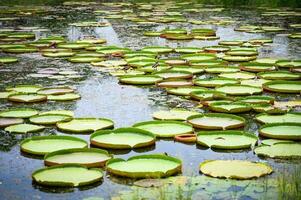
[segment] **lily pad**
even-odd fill
[[[158,137],[173,137],[176,135],[184,134],[193,132],[193,127],[189,124],[183,122],[171,121],[167,120],[165,121],[149,121],[137,123],[132,126],[138,128],[139,128],[150,132],[154,134]]]
[[[205,90],[203,91],[194,91],[190,93],[191,98],[198,100],[204,101],[208,100],[212,100],[225,99],[227,98],[225,93],[219,91],[211,90]]]
[[[127,84],[142,85],[150,85],[154,84],[159,81],[163,80],[164,79],[159,76],[153,75],[130,75],[126,76],[122,76],[119,78],[119,82]]]
[[[19,108],[15,109],[11,109],[5,110],[0,112],[0,117],[15,118],[28,118],[30,117],[38,114],[38,111],[34,109],[26,108]]]
[[[43,126],[28,124],[15,124],[17,125],[12,125],[5,128],[5,131],[12,133],[23,134],[37,132],[44,130],[45,127]]]
[[[59,130],[77,133],[81,133],[92,132],[98,130],[109,128],[112,128],[114,124],[111,120],[103,118],[74,118],[74,119],[68,122],[60,122],[56,124]]]
[[[207,90],[206,88],[191,86],[187,86],[183,87],[173,88],[166,89],[167,93],[181,96],[189,96],[191,92],[199,91],[203,91]]]
[[[297,80],[301,78],[301,75],[299,74],[286,71],[273,71],[269,72],[262,72],[257,74],[258,76],[259,77],[263,79],[274,80]]]
[[[229,113],[238,113],[247,112],[251,110],[252,108],[251,106],[245,103],[239,102],[232,102],[228,103],[224,102],[217,102],[213,103],[210,103],[209,105],[209,109],[216,112]]]
[[[224,66],[220,65],[222,66],[211,66],[205,69],[206,72],[209,73],[217,73],[215,74],[222,73],[231,73],[240,71],[240,69],[239,68],[234,66],[235,67],[229,66]]]
[[[56,151],[65,149],[80,148],[85,148],[89,145],[88,144],[85,140],[78,138],[70,136],[56,135],[52,135],[48,136],[36,136],[23,140],[20,145],[22,151],[30,154],[39,155],[44,155],[48,153]]]
[[[87,167],[103,167],[108,160],[112,158],[112,154],[111,156],[107,151],[99,149],[91,148],[73,148],[75,149],[70,149],[60,150],[49,153],[45,155],[44,160],[45,165],[49,166],[65,164],[78,164],[83,165]]]
[[[19,124],[21,124],[25,121],[21,118],[10,118],[0,117],[0,128],[9,126]]]
[[[276,63],[276,64],[278,67],[289,68],[296,68],[301,67],[301,60],[278,60]]]
[[[227,84],[222,86],[221,86],[217,88],[216,87],[216,91],[222,92],[228,95],[239,95],[237,96],[249,95],[258,94],[262,93],[262,88],[258,87],[250,86],[246,85],[234,84]]]
[[[37,94],[48,95],[55,95],[69,93],[74,92],[74,90],[72,88],[68,87],[55,87],[51,88],[44,88],[40,90],[37,91]]]
[[[154,53],[168,53],[173,51],[173,49],[168,47],[154,46],[150,46],[148,47],[144,47],[142,50],[142,51]]]
[[[6,90],[8,91],[12,91],[20,93],[35,93],[39,90],[43,88],[42,87],[38,85],[18,85],[14,87],[7,87]]]
[[[262,87],[263,84],[268,82],[271,80],[259,79],[249,79],[245,80],[241,80],[241,85],[247,85],[251,86]]]
[[[73,118],[68,115],[56,114],[38,114],[40,115],[33,116],[29,118],[29,121],[34,124],[47,125],[52,125],[57,123],[58,122],[70,121]]]
[[[254,72],[259,72],[270,71],[275,70],[275,69],[274,65],[270,64],[264,64],[255,62],[252,62],[248,63],[244,63],[240,65],[240,69],[245,71]]]
[[[263,84],[263,88],[268,91],[274,92],[287,93],[300,93],[301,91],[301,82],[299,81],[271,81]]]
[[[239,98],[237,98],[238,101],[247,103],[252,104],[265,104],[263,103],[273,104],[275,99],[274,97],[270,96],[257,96],[253,95],[255,96],[250,96]]]
[[[13,102],[24,103],[33,103],[45,101],[47,100],[47,96],[46,95],[34,94],[20,93],[16,93],[18,94],[13,94],[8,96],[8,100]]]
[[[301,140],[301,123],[271,123],[273,124],[268,124],[261,127],[259,131],[259,134],[262,136],[275,139],[295,140]]]
[[[270,124],[271,123],[300,123],[301,121],[301,113],[288,113],[276,115],[272,115],[263,113],[264,114],[260,114],[255,117],[256,120],[262,123]]]
[[[158,111],[152,114],[154,119],[165,120],[175,120],[184,121],[189,117],[193,115],[199,114],[199,112],[191,111],[183,109],[172,109],[168,111]]]
[[[200,164],[200,170],[203,174],[217,178],[241,179],[247,179],[258,178],[272,173],[273,172],[272,168],[268,165],[264,163],[257,163],[248,161],[236,160],[207,160]]]
[[[127,149],[144,147],[149,146],[155,144],[155,139],[156,139],[155,135],[148,131],[137,128],[120,128],[115,130],[111,130],[97,131],[91,135],[90,140],[93,145],[103,148],[116,149]]]
[[[219,114],[213,113],[209,113],[205,114],[195,115],[188,118],[187,121],[191,124],[196,128],[207,129],[214,129],[212,130],[218,129],[222,129],[224,130],[229,129],[233,129],[243,127],[245,124],[245,119],[242,117],[230,114],[226,114],[218,113]]]
[[[235,79],[219,78],[214,78],[210,79],[196,79],[194,82],[195,85],[197,85],[205,87],[212,87],[221,86],[227,84],[238,84],[239,82],[239,81]]]
[[[160,87],[168,88],[172,87],[170,88],[177,87],[188,87],[193,85],[193,84],[190,80],[182,79],[170,79],[162,81],[156,83],[157,86]]]
[[[120,158],[116,158],[108,161],[107,166],[107,171],[115,175],[127,177],[132,178],[156,178],[167,177],[181,172],[181,168],[182,164],[180,160],[169,156],[158,154],[151,154],[149,155],[144,155],[134,156],[128,159],[127,161]]]
[[[18,59],[15,57],[1,57],[0,59],[0,63],[5,63],[3,64],[9,63],[13,63],[18,62]]]
[[[65,93],[65,94],[49,95],[47,95],[47,99],[49,100],[56,101],[68,101],[80,99],[82,97],[78,94],[74,93]]]
[[[228,130],[226,131],[205,131],[207,132],[202,131],[198,133],[197,138],[197,143],[203,146],[219,149],[242,149],[249,148],[255,145],[258,139],[256,135],[247,132],[241,131],[236,131]]]
[[[246,72],[237,72],[233,73],[223,73],[218,76],[221,77],[226,78],[239,79],[245,80],[248,79],[252,79],[256,77],[255,74]]]
[[[153,74],[161,77],[165,79],[176,78],[181,78],[185,79],[188,78],[192,78],[193,74],[189,72],[185,71],[168,70],[162,70]]]
[[[81,165],[69,164],[63,164],[65,165],[61,165],[44,168],[35,171],[32,175],[33,180],[37,183],[41,185],[61,187],[75,187],[93,184],[93,183],[101,181],[103,177],[103,172],[99,169],[95,168],[89,169]]]
[[[301,143],[292,142],[288,142],[282,141],[284,142],[277,142],[273,144],[269,145],[261,145],[254,149],[255,153],[259,156],[262,156],[274,158],[287,159],[301,158]]]
[[[62,115],[66,115],[72,117],[74,116],[74,112],[70,110],[51,110],[49,111],[45,111],[38,114],[43,115],[54,114],[57,115],[55,114]]]

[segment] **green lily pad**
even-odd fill
[[[178,66],[174,66],[173,65],[172,70],[179,71],[185,71],[189,72],[193,74],[199,74],[205,71],[203,70],[205,69],[202,69],[198,67],[193,66],[177,65]]]
[[[276,63],[276,64],[278,67],[289,68],[296,68],[301,67],[301,60],[278,60]]]
[[[258,58],[258,60],[257,58],[255,62],[263,64],[274,64],[279,60],[275,58]]]
[[[221,41],[218,43],[219,45],[232,46],[240,46],[245,42],[236,40],[232,40],[230,41]]]
[[[68,115],[56,114],[38,114],[40,115],[33,116],[29,118],[29,121],[34,124],[47,125],[52,125],[57,123],[58,122],[62,122],[69,121],[73,118]]]
[[[6,90],[8,91],[12,91],[20,93],[35,93],[39,90],[43,88],[42,87],[38,85],[18,85],[14,87],[7,87]]]
[[[20,54],[25,53],[31,53],[38,52],[38,49],[34,47],[16,47],[14,48],[6,48],[2,49],[3,52],[10,53]]]
[[[216,91],[222,92],[228,95],[239,95],[237,96],[249,95],[258,94],[262,93],[262,89],[261,87],[257,87],[245,85],[235,84],[227,84],[222,86],[221,86],[217,88],[216,87]]]
[[[87,47],[91,46],[91,44],[85,43],[61,43],[56,46],[59,48],[72,49],[76,50],[79,49],[83,49]]]
[[[75,55],[75,53],[73,52],[64,51],[60,51],[58,52],[46,52],[42,53],[42,56],[55,58],[58,57],[56,58],[65,57],[70,57]]]
[[[209,109],[216,112],[229,113],[238,113],[247,112],[251,110],[252,108],[251,106],[245,103],[239,102],[232,102],[228,103],[222,102],[217,102],[213,103],[210,103],[209,105]]]
[[[201,48],[195,47],[178,47],[174,49],[176,51],[174,52],[181,53],[190,53],[188,54],[202,52],[203,50]]]
[[[129,76],[122,76],[119,78],[119,82],[127,84],[142,85],[149,85],[154,84],[159,81],[160,81],[164,79],[159,76],[153,75],[133,75]]]
[[[203,91],[194,91],[190,93],[191,98],[198,100],[204,101],[208,100],[212,100],[225,99],[227,98],[225,93],[219,91],[211,90],[205,90]]]
[[[258,139],[255,135],[247,132],[241,131],[236,131],[228,130],[226,131],[205,131],[207,132],[202,131],[198,133],[197,138],[197,143],[203,146],[219,149],[242,149],[249,148],[255,145]]]
[[[7,99],[9,95],[16,93],[17,92],[11,91],[7,92],[0,92],[0,99]]]
[[[167,88],[172,87],[170,88],[179,87],[188,87],[193,85],[193,84],[190,80],[182,79],[169,79],[171,80],[166,80],[158,82],[155,84],[159,87],[162,87]]]
[[[153,113],[153,115],[152,115],[154,119],[165,120],[175,120],[184,121],[189,117],[193,115],[199,114],[199,112],[191,111],[183,109],[172,109],[168,111],[158,111]]]
[[[0,112],[0,117],[15,118],[28,118],[30,117],[38,114],[38,111],[34,109],[26,108],[19,108],[15,109],[11,109],[5,110]]]
[[[261,145],[254,149],[255,153],[259,156],[262,156],[274,158],[287,159],[301,158],[301,145],[300,143],[290,142],[277,142],[277,143],[270,145]]]
[[[301,113],[288,113],[276,115],[272,115],[263,113],[264,114],[260,114],[255,117],[256,120],[262,123],[270,124],[271,123],[300,123],[301,119]]]
[[[196,54],[186,54],[181,56],[181,58],[187,60],[191,62],[206,61],[210,60],[214,60],[216,59],[216,55],[215,54],[203,53],[198,53]]]
[[[300,93],[301,91],[301,82],[299,81],[271,81],[263,84],[263,88],[268,91],[274,92],[287,93]]]
[[[189,72],[185,71],[168,70],[162,70],[153,74],[161,77],[165,79],[176,78],[181,78],[185,79],[188,78],[192,78],[193,74]]]
[[[101,149],[89,148],[74,148],[72,149],[68,149],[60,150],[49,153],[45,155],[44,160],[45,165],[49,166],[65,164],[78,164],[83,165],[87,167],[103,167],[107,161],[113,157],[114,156],[110,155],[107,151]]]
[[[204,70],[208,73],[231,73],[240,71],[241,70],[237,67],[223,66],[212,66],[207,68]]]
[[[271,80],[259,79],[250,79],[246,80],[241,80],[241,85],[247,85],[251,86],[262,87],[263,84],[270,81]]]
[[[98,130],[109,128],[112,128],[114,124],[111,120],[103,118],[74,118],[74,119],[68,122],[60,122],[56,124],[58,129],[65,131],[77,133],[81,133],[92,132]]]
[[[200,164],[200,170],[203,174],[217,178],[238,179],[247,179],[258,178],[272,173],[273,172],[272,168],[268,165],[264,163],[259,163],[247,161],[239,160],[207,160]]]
[[[148,47],[144,47],[142,50],[142,51],[154,53],[169,53],[173,51],[173,49],[168,47],[154,46],[150,46]]]
[[[276,69],[274,65],[270,64],[264,64],[255,62],[251,62],[249,63],[244,63],[240,65],[240,69],[245,71],[252,72],[260,72],[271,71]]]
[[[200,91],[204,91],[208,89],[200,87],[192,86],[186,86],[184,87],[172,88],[166,89],[167,93],[181,96],[189,96],[191,92]]]
[[[19,124],[21,124],[25,121],[21,118],[10,118],[0,117],[0,128],[9,126]]]
[[[221,86],[227,84],[238,84],[239,82],[239,81],[235,79],[219,78],[213,78],[209,79],[198,79],[194,80],[194,84],[197,85],[205,87],[212,87]]]
[[[30,154],[39,155],[44,155],[48,153],[56,151],[65,149],[80,148],[85,148],[89,145],[88,144],[85,140],[78,138],[70,136],[56,135],[52,135],[48,136],[36,136],[23,140],[20,145],[22,151]]]
[[[77,56],[69,57],[68,60],[69,62],[76,63],[85,63],[96,62],[100,62],[104,60],[105,59],[97,57],[91,56],[79,56],[75,55]]]
[[[237,98],[240,102],[243,102],[251,104],[262,104],[266,103],[269,104],[273,104],[275,99],[274,97],[270,96],[249,96],[245,97]]]
[[[34,94],[20,93],[16,93],[18,94],[12,94],[8,96],[8,100],[13,102],[24,103],[33,103],[45,101],[47,100],[47,96],[46,95]]]
[[[13,63],[18,62],[18,58],[14,57],[1,57],[0,59],[0,63],[5,63],[3,64],[9,63]]]
[[[65,94],[49,95],[47,95],[47,99],[49,100],[56,101],[68,101],[80,99],[82,97],[78,94],[74,93],[65,93]]]
[[[103,176],[103,172],[99,169],[95,168],[89,169],[81,165],[69,164],[63,164],[65,165],[61,165],[44,168],[35,171],[32,175],[33,180],[37,183],[41,185],[61,187],[75,187],[93,184],[93,183],[102,181]]]
[[[148,131],[137,128],[120,128],[115,130],[111,130],[97,131],[91,135],[90,140],[93,145],[103,148],[116,149],[127,149],[144,147],[149,146],[155,144],[155,139],[156,139],[155,135]]]
[[[222,59],[226,61],[233,62],[246,62],[256,60],[257,57],[255,56],[233,56],[225,55],[227,56],[223,56]]]
[[[270,72],[261,72],[257,74],[260,78],[264,79],[273,80],[297,80],[301,78],[301,75],[299,74],[286,71],[272,71]]]
[[[222,46],[221,45],[217,46],[213,46],[205,47],[204,50],[208,52],[216,53],[219,52],[217,53],[222,52],[226,52],[230,50],[230,47],[226,46]]]
[[[72,88],[68,87],[54,87],[52,88],[44,88],[37,91],[37,94],[48,95],[55,95],[69,93],[74,92],[74,90]]]
[[[245,119],[242,117],[230,114],[226,114],[218,113],[219,114],[213,113],[209,113],[205,114],[195,115],[188,118],[187,121],[191,124],[196,128],[207,129],[222,129],[224,130],[229,129],[233,129],[243,127],[245,124]]]
[[[182,164],[180,160],[169,156],[158,154],[151,154],[149,155],[144,155],[134,156],[130,158],[126,161],[120,158],[116,158],[108,161],[107,166],[107,171],[115,175],[127,177],[132,178],[156,178],[167,177],[181,172],[181,168]]]
[[[50,111],[45,111],[38,114],[43,115],[54,114],[57,115],[55,114],[62,115],[66,115],[72,117],[74,116],[74,112],[69,110],[52,110]]]
[[[239,79],[245,80],[248,79],[252,79],[256,77],[255,74],[246,72],[237,72],[233,73],[223,73],[218,76],[221,77],[226,78]]]
[[[139,128],[150,132],[154,134],[158,137],[173,137],[176,135],[191,133],[193,132],[193,127],[189,124],[182,122],[172,121],[166,120],[164,121],[149,121],[137,123],[132,126],[138,128]]]
[[[12,125],[5,128],[5,131],[12,133],[23,134],[35,132],[38,132],[44,130],[45,127],[43,126],[28,124],[15,124],[17,125]]]
[[[261,127],[259,131],[259,134],[262,136],[275,139],[295,140],[301,140],[301,123],[271,123],[273,124],[268,124]]]

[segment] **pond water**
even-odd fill
[[[267,7],[259,9],[243,7],[227,8],[217,12],[210,10],[196,12],[174,8],[173,11],[183,13],[185,18],[197,20],[228,19],[234,22],[224,25],[216,25],[210,24],[198,25],[187,22],[173,23],[140,24],[124,19],[106,19],[101,15],[97,15],[92,11],[99,10],[132,10],[136,14],[141,11],[135,3],[127,5],[116,4],[104,5],[100,3],[93,5],[64,5],[60,2],[52,2],[52,6],[37,7],[44,11],[39,14],[28,13],[21,16],[0,12],[0,29],[23,27],[38,27],[46,31],[35,30],[36,39],[53,35],[63,35],[70,41],[75,41],[89,37],[105,39],[108,45],[114,45],[137,50],[147,46],[192,47],[201,47],[218,45],[218,41],[229,40],[246,40],[264,38],[271,38],[273,43],[260,47],[258,58],[295,59],[301,59],[301,40],[287,38],[288,33],[298,32],[288,26],[292,24],[301,24],[300,11],[295,11],[300,15],[294,16],[265,16],[261,14],[268,11]],[[82,98],[76,101],[60,102],[50,101],[43,103],[28,104],[16,103],[11,103],[5,99],[0,99],[0,110],[19,107],[33,108],[43,111],[62,109],[74,111],[74,117],[101,117],[113,120],[116,128],[127,127],[139,122],[152,120],[152,114],[156,111],[174,108],[184,108],[201,112],[208,112],[208,108],[201,108],[198,102],[178,96],[166,94],[165,89],[152,86],[136,86],[119,84],[117,78],[109,74],[107,69],[82,63],[76,64],[63,59],[49,58],[44,57],[39,53],[16,54],[20,62],[0,65],[0,90],[4,91],[6,87],[23,84],[30,85],[38,84],[43,86],[66,85],[73,86]],[[59,131],[54,127],[48,127],[41,133],[16,135],[0,130],[0,199],[82,199],[90,197],[101,197],[105,199],[120,195],[120,191],[130,191],[133,181],[107,175],[101,183],[78,188],[61,188],[40,186],[32,182],[31,174],[37,169],[44,167],[43,160],[20,153],[20,142],[25,138],[35,135],[48,135],[52,134],[65,135],[71,135]],[[280,160],[259,158],[252,150],[226,151],[218,151],[202,147],[198,145],[175,142],[171,139],[159,139],[155,146],[135,150],[109,151],[119,158],[128,158],[132,156],[148,153],[164,153],[179,158],[183,163],[182,175],[190,177],[205,176],[199,173],[199,164],[205,160],[224,159],[237,159],[266,162],[274,168],[275,173],[269,175],[269,179],[276,179],[278,175],[286,173],[301,165],[299,160]],[[158,37],[149,37],[142,35],[146,31],[159,31],[168,28],[183,28],[189,30],[196,28],[212,28],[221,39],[217,40],[192,40],[188,41],[174,40],[168,40]],[[76,71],[80,78],[71,78],[53,79],[31,76],[41,69],[50,67],[60,69]],[[265,33],[250,33],[234,31],[234,28],[247,24],[283,27],[288,31]],[[254,116],[258,113],[253,112],[245,114],[237,114],[246,118],[247,124],[244,129],[258,135],[259,123],[255,121]],[[109,22],[112,26],[104,27],[77,27],[69,24],[84,21],[96,21]],[[288,94],[266,93],[265,94],[275,96],[276,100],[287,100],[300,99],[300,94]],[[184,7],[189,8],[223,8],[223,5],[203,5],[196,3]],[[89,135],[75,134],[73,135],[89,141]],[[172,3],[161,1],[161,8],[172,6]],[[17,17],[17,19],[10,20],[1,19],[5,17]],[[240,199],[251,199],[246,195],[236,197]],[[0,57],[8,55],[0,51]],[[124,18],[131,13],[123,12]],[[3,7],[5,11],[14,7]],[[293,109],[298,112],[298,107]],[[196,75],[202,77],[208,75]]]

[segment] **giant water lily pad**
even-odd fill
[[[263,86],[264,89],[272,92],[289,93],[300,93],[301,91],[301,82],[299,81],[269,81],[271,82],[264,83]]]
[[[78,94],[74,93],[66,93],[64,94],[59,94],[51,95],[47,95],[47,99],[53,101],[70,101],[79,99],[82,97]]]
[[[276,64],[278,67],[293,68],[301,67],[301,60],[278,60],[276,63]]]
[[[223,56],[222,59],[226,61],[235,62],[246,62],[256,60],[256,56],[235,56],[225,55],[227,56]]]
[[[264,64],[255,62],[252,62],[248,63],[244,63],[240,65],[240,69],[246,71],[253,72],[257,72],[270,71],[275,70],[275,69],[274,65],[270,64]]]
[[[226,131],[205,131],[207,132],[202,131],[198,133],[197,138],[197,143],[204,146],[212,148],[223,149],[240,149],[249,148],[252,146],[254,146],[258,139],[255,135],[247,132],[241,131],[236,131],[228,130]]]
[[[148,146],[153,145],[155,142],[155,138],[156,138],[154,134],[148,131],[137,128],[118,128],[120,129],[112,130],[107,130],[97,131],[90,136],[91,144],[102,148],[119,149],[123,149],[136,148]]]
[[[247,112],[251,110],[252,108],[251,106],[245,103],[239,102],[214,102],[209,104],[209,109],[216,112],[231,113],[238,113]]]
[[[18,85],[14,87],[7,87],[6,90],[8,91],[12,91],[20,93],[35,93],[39,90],[43,88],[42,87],[38,85]]]
[[[21,124],[25,121],[21,118],[10,118],[0,117],[0,128],[9,126],[19,124]]]
[[[154,134],[158,137],[173,137],[176,135],[184,134],[193,132],[193,128],[192,126],[188,124],[183,122],[171,121],[165,120],[167,121],[153,121],[141,122],[134,125],[133,126],[153,133]]]
[[[168,47],[154,46],[150,46],[148,47],[144,47],[142,50],[142,51],[154,53],[168,53],[173,51],[173,49]]]
[[[154,73],[156,75],[161,77],[165,79],[174,78],[192,78],[193,74],[189,72],[185,71],[168,70],[161,70],[161,71]]]
[[[181,58],[187,60],[191,62],[206,61],[210,60],[214,60],[216,59],[216,55],[215,54],[205,53],[198,53],[196,54],[190,54],[182,55]]]
[[[274,158],[289,159],[297,158],[301,158],[301,143],[292,142],[288,141],[280,141],[278,140],[268,145],[264,145],[264,144],[259,146],[254,150],[255,152],[258,156],[262,156]]]
[[[45,111],[38,114],[42,115],[51,114],[66,115],[72,117],[74,116],[74,112],[70,110],[52,110],[48,111]]]
[[[158,178],[170,176],[181,172],[181,165],[182,167],[181,161],[175,158],[169,156],[157,154],[151,155],[143,155],[135,156],[130,158],[126,161],[122,159],[118,158],[108,161],[107,166],[107,171],[115,175],[127,177],[132,178]]]
[[[246,85],[234,84],[227,84],[222,86],[221,86],[217,88],[216,87],[216,91],[222,92],[229,95],[240,95],[238,96],[249,95],[258,94],[262,93],[262,88],[258,87],[250,86]]]
[[[112,158],[112,154],[111,156],[107,151],[99,149],[91,148],[73,148],[75,149],[70,149],[60,150],[49,153],[45,155],[44,160],[45,165],[49,166],[65,164],[80,164],[89,167],[103,167],[108,160]]]
[[[270,96],[259,96],[253,95],[255,96],[249,96],[236,99],[239,100],[241,102],[243,102],[251,104],[265,104],[265,103],[269,104],[273,104],[275,99],[274,97]]]
[[[199,114],[199,112],[192,111],[181,109],[172,109],[168,111],[158,111],[153,113],[153,118],[161,120],[175,120],[184,121],[189,117],[193,115]]]
[[[1,57],[0,59],[0,63],[5,63],[3,64],[9,63],[13,63],[18,62],[18,59],[15,57]]]
[[[53,167],[43,168],[35,171],[32,175],[33,180],[37,183],[43,185],[49,186],[64,187],[75,187],[93,184],[93,183],[101,181],[103,176],[103,172],[99,169],[95,168],[89,169],[81,165],[71,164],[63,164],[65,165],[51,166]]]
[[[264,163],[257,163],[248,161],[236,160],[207,160],[200,164],[200,170],[203,174],[214,177],[219,178],[240,179],[249,179],[256,178],[270,174],[273,170],[270,166]]]
[[[86,141],[82,139],[70,136],[66,136],[58,135],[60,136],[52,135],[50,136],[36,136],[23,140],[20,145],[22,151],[30,154],[39,155],[44,155],[48,153],[56,151],[65,149],[80,148],[86,148],[88,145]]]
[[[223,85],[228,84],[238,84],[239,82],[239,81],[235,79],[219,78],[214,78],[210,79],[196,79],[194,82],[195,85],[197,85],[205,87],[214,87]]]
[[[260,114],[255,117],[256,120],[262,123],[267,123],[265,124],[274,123],[300,123],[301,121],[301,113],[289,113],[274,115],[263,113],[264,114]]]
[[[5,131],[12,133],[23,134],[29,133],[42,131],[42,130],[46,127],[37,125],[29,124],[15,124],[17,125],[12,125],[5,128]]]
[[[13,102],[24,103],[33,103],[45,101],[47,100],[47,96],[46,95],[34,94],[18,93],[16,94],[12,94],[8,96],[8,100]]]
[[[77,133],[82,133],[91,132],[102,129],[111,128],[113,127],[114,123],[110,119],[100,118],[76,118],[68,122],[61,122],[57,123],[58,130],[59,129],[65,131]]]
[[[251,86],[262,87],[263,84],[270,81],[271,80],[259,79],[250,79],[246,80],[242,80],[241,83],[240,81],[241,85],[247,85]]]
[[[0,112],[0,117],[17,118],[28,118],[30,117],[38,114],[38,111],[34,109],[26,108],[19,108],[15,109],[11,109],[5,110]]]
[[[37,94],[50,95],[55,95],[69,93],[73,92],[75,91],[71,88],[69,87],[55,87],[51,88],[44,88],[40,90],[37,91]]]
[[[209,100],[225,99],[226,98],[226,94],[222,92],[213,90],[206,90],[202,91],[194,91],[190,93],[191,98],[198,100],[204,101]]]
[[[104,60],[103,58],[91,56],[79,56],[75,55],[77,56],[69,57],[68,60],[69,62],[76,63],[85,63],[96,62],[100,62]]]
[[[269,72],[262,72],[257,74],[260,78],[270,80],[297,80],[301,78],[301,75],[299,74],[286,71],[273,71]]]
[[[301,123],[271,123],[273,124],[268,124],[261,127],[259,131],[259,133],[260,135],[265,137],[277,139],[294,140],[301,140]]]
[[[43,125],[49,125],[56,124],[58,122],[70,121],[73,118],[68,115],[58,114],[41,114],[39,115],[33,116],[29,118],[29,120],[31,123]]]
[[[239,79],[245,80],[248,79],[252,79],[256,77],[255,74],[247,72],[237,72],[233,73],[223,73],[218,76],[221,77],[226,78]]]
[[[224,66],[220,65],[222,66],[212,66],[205,69],[206,72],[209,73],[213,73],[217,74],[222,73],[231,73],[240,71],[240,69],[238,67],[234,66]]]
[[[224,114],[220,113],[218,114],[212,113],[209,113],[205,114],[195,115],[188,118],[187,121],[191,124],[196,128],[207,129],[223,129],[223,130],[243,127],[245,124],[245,119],[239,116],[234,115],[230,114]]]
[[[202,91],[208,90],[206,88],[200,87],[190,86],[186,86],[184,87],[172,88],[166,89],[167,93],[181,96],[189,96],[191,92]]]
[[[119,79],[120,82],[123,83],[128,84],[141,85],[145,85],[154,84],[159,81],[163,80],[163,78],[159,76],[155,75],[130,75],[126,76],[121,76]]]
[[[190,80],[182,79],[169,79],[171,80],[166,80],[158,82],[155,84],[159,87],[164,87],[166,88],[173,87],[171,88],[176,87],[185,87],[192,86],[193,84]]]

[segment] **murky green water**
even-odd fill
[[[82,98],[78,101],[66,102],[51,102],[28,105],[10,103],[5,100],[0,100],[0,110],[15,107],[28,107],[40,110],[69,109],[75,111],[75,117],[103,117],[111,119],[115,122],[115,127],[131,126],[135,123],[152,119],[152,113],[159,110],[178,107],[194,109],[199,103],[168,94],[163,89],[152,87],[137,87],[118,84],[118,80],[114,77],[96,67],[86,64],[74,64],[61,59],[44,58],[38,53],[16,55],[21,62],[0,66],[0,89],[19,84],[40,84],[44,86],[63,85],[68,85],[76,87]],[[45,32],[36,32],[37,38],[54,34],[62,34],[67,36],[69,40],[73,41],[89,36],[106,39],[108,45],[115,45],[135,49],[139,49],[145,46],[155,45],[175,47],[200,47],[216,45],[219,40],[211,41],[170,41],[157,37],[143,37],[143,32],[147,30],[161,30],[165,28],[184,28],[189,29],[203,27],[214,28],[221,40],[263,38],[270,37],[275,41],[271,45],[259,48],[259,57],[267,57],[300,59],[301,51],[301,40],[289,40],[286,35],[273,33],[253,34],[234,31],[233,28],[238,24],[275,25],[287,28],[289,23],[301,23],[300,17],[262,17],[259,10],[244,8],[227,8],[221,12],[184,13],[187,18],[199,20],[215,17],[229,17],[237,22],[233,25],[222,26],[218,25],[192,25],[188,23],[145,25],[140,25],[121,19],[102,19],[93,14],[93,9],[102,9],[104,6],[74,6],[68,7],[60,5],[45,8],[50,12],[35,16],[29,15],[17,20],[0,22],[0,28],[23,26],[37,26],[50,30]],[[31,158],[21,154],[19,144],[22,139],[35,135],[64,134],[53,128],[48,128],[40,134],[12,135],[0,129],[0,199],[81,199],[93,196],[107,198],[113,196],[122,190],[127,190],[132,182],[115,177],[105,177],[102,183],[83,188],[67,189],[52,188],[40,186],[32,183],[31,173],[35,170],[44,166],[42,159]],[[274,179],[278,173],[283,173],[283,168],[291,169],[296,165],[300,165],[300,161],[284,161],[258,158],[252,150],[225,152],[208,149],[195,145],[189,145],[175,142],[171,140],[159,140],[154,147],[129,151],[110,151],[117,157],[126,158],[143,153],[164,153],[180,158],[183,163],[183,176],[199,176],[198,167],[201,162],[208,159],[243,159],[267,162],[274,167],[275,173],[269,177]],[[40,69],[49,67],[78,71],[82,77],[77,79],[52,80],[47,78],[33,78],[28,75],[36,72]],[[82,21],[94,21],[96,20],[109,21],[113,26],[100,28],[75,27],[67,24]],[[241,115],[247,119],[248,124],[244,129],[257,134],[258,125],[254,120],[255,113]],[[300,98],[300,95],[276,95],[277,99],[289,99]],[[75,135],[88,140],[89,135]],[[197,108],[198,111],[207,112],[206,109]],[[8,17],[5,13],[0,17]]]

